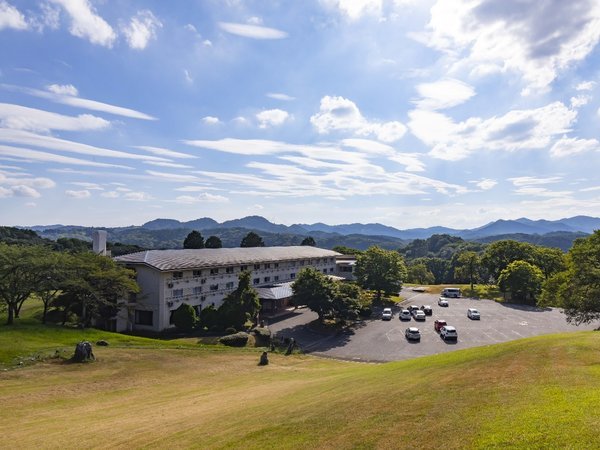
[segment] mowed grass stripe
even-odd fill
[[[205,350],[98,348],[98,362],[82,365],[45,363],[0,374],[0,448],[191,448],[473,448],[600,448],[599,428],[600,382],[600,333],[584,332],[544,336],[393,363],[361,365],[309,357],[272,355],[269,367],[257,367],[258,354],[245,352],[217,352]]]

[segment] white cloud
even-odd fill
[[[288,36],[286,32],[272,28],[264,27],[255,25],[223,22],[219,23],[220,28],[228,33],[254,39],[282,39]]]
[[[91,43],[100,45],[111,48],[116,38],[116,34],[110,25],[101,17],[96,12],[94,7],[86,0],[50,0],[53,2],[62,6],[69,15],[71,19],[70,33],[75,36],[89,40]]]
[[[194,83],[194,79],[191,74],[187,69],[185,69],[183,70],[185,81],[190,85]]]
[[[402,124],[396,121],[383,123],[371,122],[363,117],[355,103],[348,99],[341,97],[336,97],[326,96],[321,99],[319,112],[312,116],[310,120],[312,124],[320,134],[327,134],[333,131],[341,131],[350,132],[356,135],[363,136],[374,135],[380,140],[384,142],[393,142],[398,140],[406,133],[406,127]]]
[[[577,117],[577,111],[570,109],[560,102],[555,102],[536,109],[510,111],[505,115],[488,119],[470,118],[462,122],[456,123],[447,116],[433,111],[415,110],[409,112],[409,127],[412,133],[431,148],[429,154],[436,158],[454,161],[466,158],[470,154],[478,151],[497,150],[512,151],[532,149],[544,149],[557,137],[569,132]]]
[[[129,169],[130,167],[119,165],[90,161],[53,154],[19,147],[15,147],[0,145],[0,157],[8,157],[12,159],[16,159],[23,160],[28,162],[37,161],[60,164],[73,165],[78,165],[109,168],[107,167]]]
[[[145,165],[146,164],[163,167],[173,168],[188,169],[193,168],[193,166],[169,162],[144,161]]]
[[[132,118],[146,120],[158,120],[147,114],[131,109],[82,98],[76,97],[77,93],[77,89],[71,85],[62,86],[56,85],[52,85],[47,87],[51,92],[44,91],[36,89],[26,88],[12,85],[2,84],[0,87],[9,90],[21,92],[61,104],[96,111],[106,112],[112,114]],[[55,91],[63,91],[62,93]]]
[[[153,197],[147,193],[143,192],[128,192],[123,195],[124,199],[132,201],[148,201],[152,199]]]
[[[7,28],[10,28],[18,30],[24,30],[28,28],[28,25],[22,13],[18,9],[6,2],[7,1],[2,0],[0,3],[0,30]]]
[[[595,139],[586,139],[568,138],[564,136],[554,144],[550,150],[550,155],[557,158],[575,155],[576,154],[593,151],[598,152],[600,151],[600,143]]]
[[[166,161],[166,158],[141,155],[103,148],[57,138],[52,136],[43,135],[32,133],[25,131],[0,128],[0,142],[5,142],[22,145],[40,147],[45,149],[49,149],[73,153],[88,155],[95,157],[107,157],[125,159],[150,160],[159,161]]]
[[[463,103],[475,95],[475,91],[473,87],[459,80],[450,78],[446,78],[435,82],[418,84],[416,87],[417,91],[422,98],[413,102],[421,109],[427,109],[436,110],[449,108]]]
[[[580,83],[576,86],[576,90],[578,91],[582,91],[591,90],[595,87],[596,83],[595,81],[586,81]]]
[[[271,126],[278,126],[284,123],[290,117],[289,113],[283,110],[279,109],[273,109],[269,110],[266,110],[256,114],[256,117],[259,122],[259,128],[267,128]]]
[[[160,172],[149,170],[145,172],[158,179],[166,180],[176,182],[181,182],[185,183],[201,181],[197,176],[191,175],[185,175],[170,173]]]
[[[37,109],[12,104],[0,103],[0,126],[13,129],[47,132],[51,130],[81,131],[84,130],[98,130],[106,128],[110,126],[110,122],[102,118],[88,114],[83,114],[76,116],[69,116]]]
[[[68,184],[71,184],[77,186],[82,187],[88,190],[103,190],[105,189],[96,183],[84,182],[71,182]]]
[[[0,169],[0,197],[22,197],[37,198],[41,196],[38,189],[49,189],[55,187],[56,185],[54,181],[50,179],[41,177],[32,177],[28,174],[18,173],[10,173]]]
[[[571,97],[570,102],[571,108],[578,108],[587,104],[591,100],[591,96],[587,95],[579,95],[577,96]]]
[[[470,183],[474,184],[483,191],[491,189],[497,185],[499,183],[495,180],[489,179],[482,179],[480,180],[474,181],[470,181]]]
[[[539,177],[524,176],[522,177],[518,177],[508,178],[508,181],[512,182],[514,186],[519,187],[529,186],[533,186],[557,183],[563,180],[561,177],[545,177],[547,178]]]
[[[336,9],[350,20],[357,20],[366,15],[380,16],[382,12],[383,0],[321,0],[321,3],[330,8]]]
[[[201,119],[203,123],[207,124],[208,125],[217,125],[221,123],[220,119],[218,117],[210,116],[206,116]]]
[[[23,185],[16,185],[18,186],[13,186],[11,189],[13,193],[14,196],[20,197],[35,198],[39,198],[41,195],[37,190],[29,186]]]
[[[102,192],[100,195],[105,198],[116,198],[120,197],[120,193],[116,191],[109,191],[105,192]]]
[[[486,67],[484,72],[489,73],[493,71],[520,73],[527,86],[522,93],[546,90],[560,72],[580,61],[589,55],[600,39],[600,3],[595,0],[581,0],[574,2],[559,0],[550,0],[542,2],[535,0],[454,0],[456,1],[440,0],[431,8],[428,42],[430,46],[444,51],[455,61],[472,68],[475,73],[480,66]]]
[[[286,94],[280,93],[266,93],[267,97],[272,98],[278,100],[287,101],[291,101],[295,100],[295,97],[290,96]]]
[[[130,48],[137,50],[141,50],[145,49],[151,39],[155,39],[157,30],[162,27],[162,23],[155,17],[151,11],[147,10],[141,10],[131,20],[129,24],[123,27],[123,32]]]
[[[167,149],[158,147],[148,146],[134,146],[134,148],[142,149],[150,153],[158,155],[172,158],[189,159],[193,158],[197,158],[196,156]]]
[[[45,87],[49,91],[59,95],[78,96],[78,91],[76,87],[70,84],[66,85],[51,84]]]
[[[229,199],[223,196],[202,192],[194,196],[188,195],[184,195],[176,197],[175,202],[180,203],[188,204],[199,203],[224,203],[229,202]]]
[[[65,193],[68,197],[76,199],[86,199],[91,197],[91,195],[90,191],[86,190],[81,190],[77,191],[73,190],[66,190]]]

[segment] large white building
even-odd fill
[[[341,255],[334,251],[308,246],[227,248],[216,249],[152,250],[115,257],[115,260],[136,272],[136,280],[141,289],[140,293],[128,300],[127,307],[120,312],[114,325],[115,331],[130,331],[135,330],[160,331],[171,327],[171,315],[183,302],[192,305],[199,312],[202,308],[212,305],[218,308],[226,296],[237,287],[239,274],[243,271],[250,271],[253,286],[259,288],[293,281],[300,270],[306,267],[313,267],[328,275],[336,275],[336,257]]]

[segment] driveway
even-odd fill
[[[499,303],[489,300],[478,300],[466,298],[448,299],[449,307],[439,307],[437,303],[438,295],[403,290],[402,295],[407,299],[402,305],[432,305],[433,315],[427,317],[425,322],[407,321],[403,322],[398,319],[399,308],[394,308],[394,318],[390,321],[382,321],[380,311],[375,311],[372,318],[358,323],[352,330],[334,335],[322,335],[310,329],[305,325],[317,318],[316,314],[307,309],[300,309],[291,316],[270,324],[270,329],[279,336],[296,338],[304,351],[317,355],[350,360],[381,362],[400,360],[460,349],[498,343],[537,335],[561,332],[584,330],[593,330],[598,324],[576,326],[567,323],[564,315],[556,308],[538,308],[521,305]],[[434,319],[443,319],[457,328],[459,338],[457,342],[444,342],[433,329]],[[422,337],[419,343],[408,342],[404,336],[404,330],[409,326],[415,326],[420,329]],[[481,314],[481,320],[470,320],[466,314],[469,307],[477,308]]]

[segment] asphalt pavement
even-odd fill
[[[299,309],[289,316],[269,324],[272,331],[281,337],[294,337],[304,351],[316,355],[356,361],[373,362],[385,362],[406,359],[460,349],[499,343],[526,337],[552,333],[595,329],[595,324],[577,326],[567,323],[564,315],[560,310],[553,308],[541,308],[466,298],[448,299],[449,307],[441,307],[437,305],[438,295],[403,290],[402,296],[408,299],[398,307],[393,308],[394,315],[391,321],[381,321],[381,310],[375,310],[371,318],[358,323],[349,330],[334,335],[318,333],[306,325],[316,319],[318,315],[305,308]],[[398,315],[401,308],[412,304],[419,306],[430,305],[433,310],[433,316],[427,316],[426,321],[400,321]],[[442,340],[434,329],[435,319],[444,319],[448,324],[456,327],[459,336],[456,342]],[[421,342],[410,342],[405,339],[404,332],[408,326],[420,328]],[[472,320],[467,317],[467,308],[476,308],[481,314],[481,320]]]

